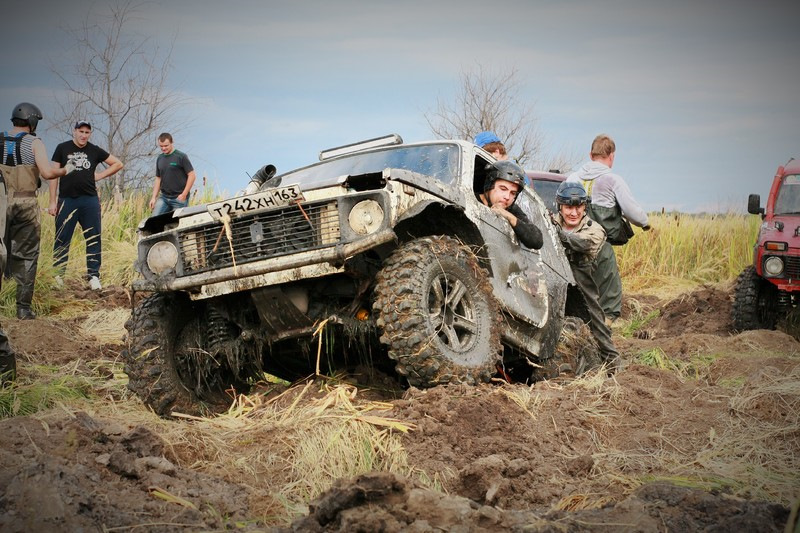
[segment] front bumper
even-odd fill
[[[152,280],[138,280],[133,283],[133,291],[191,291],[200,292],[202,287],[239,279],[244,284],[248,278],[271,273],[276,274],[314,265],[326,265],[327,267],[320,270],[320,275],[341,271],[347,259],[355,255],[396,239],[396,233],[391,229],[385,229],[352,242],[336,245],[328,248],[308,251],[264,260],[239,266],[232,266],[213,271],[181,277],[166,276]],[[295,279],[302,279],[302,276],[288,274]],[[253,287],[242,286],[240,290]]]

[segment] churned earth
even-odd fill
[[[587,531],[799,531],[797,511],[800,494],[800,346],[789,324],[776,331],[731,332],[731,286],[704,286],[669,300],[646,295],[627,296],[622,320],[614,326],[614,338],[627,364],[614,378],[597,371],[529,385],[496,383],[476,387],[456,386],[402,390],[387,377],[372,384],[331,384],[320,379],[291,387],[269,384],[234,403],[239,416],[207,420],[181,416],[167,421],[152,414],[125,390],[119,355],[123,343],[121,325],[131,305],[126,291],[111,286],[98,294],[75,290],[80,312],[28,321],[5,319],[3,325],[18,353],[21,386],[31,386],[31,376],[81,377],[87,398],[56,402],[45,410],[0,419],[0,530],[5,531]],[[309,490],[306,502],[287,502],[281,491],[297,475],[298,443],[309,437],[281,425],[303,406],[321,411],[339,402],[365,420],[375,420],[357,410],[376,405],[372,413],[410,429],[391,432],[392,443],[403,448],[404,467],[336,479],[320,490]],[[316,457],[322,467],[334,457]]]

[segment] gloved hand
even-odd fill
[[[579,253],[585,253],[589,251],[593,245],[591,240],[580,235],[569,231],[565,231],[562,227],[557,226],[557,230],[559,238],[564,246],[564,247]]]
[[[76,165],[71,161],[69,161],[65,166],[66,173],[65,176],[76,170]]]

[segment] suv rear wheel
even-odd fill
[[[440,236],[414,240],[398,248],[387,260],[377,279],[375,308],[378,315],[376,324],[384,330],[380,341],[388,345],[389,356],[396,362],[396,370],[414,386],[430,386],[446,383],[473,383],[489,381],[500,359],[501,347],[499,332],[500,316],[487,275],[470,249],[452,238]]]
[[[738,276],[734,292],[734,300],[732,310],[733,327],[739,331],[757,329],[775,329],[778,315],[777,305],[778,301],[778,290],[774,285],[765,280],[757,274],[754,266],[749,266]]]

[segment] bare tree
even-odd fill
[[[477,133],[488,130],[494,132],[502,139],[510,156],[527,168],[568,170],[578,159],[562,151],[552,155],[546,152],[546,137],[539,127],[533,104],[520,98],[521,85],[516,68],[496,75],[485,71],[480,65],[475,72],[462,72],[460,76],[460,86],[453,102],[437,99],[436,110],[423,114],[433,134],[439,138],[462,139],[472,140]]]
[[[110,4],[108,19],[91,21],[90,12],[81,28],[68,30],[74,38],[78,59],[73,63],[59,63],[50,68],[63,84],[66,92],[56,95],[57,113],[55,123],[57,128],[71,134],[73,121],[78,118],[90,120],[93,127],[93,141],[121,159],[126,167],[103,187],[107,194],[113,188],[115,197],[120,198],[124,190],[146,186],[145,179],[153,174],[153,159],[156,153],[156,136],[167,123],[172,133],[183,126],[172,121],[176,111],[186,101],[179,93],[168,88],[167,80],[171,65],[172,42],[167,50],[163,51],[147,37],[131,32],[139,4],[126,0]]]

